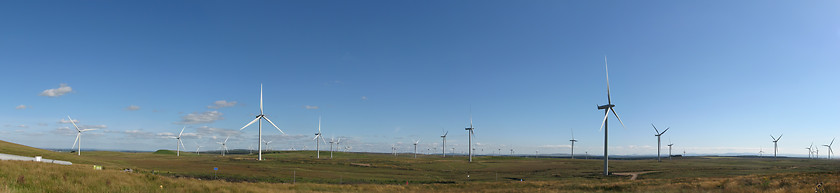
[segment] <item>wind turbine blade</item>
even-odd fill
[[[599,128],[599,131],[601,131],[602,127],[603,129],[605,123],[606,123],[609,113],[607,112],[602,122],[602,124]]]
[[[325,144],[326,146],[327,143],[323,137],[321,137],[321,139],[324,145]]]
[[[774,136],[770,135],[773,140],[776,141],[776,138]]]
[[[90,131],[97,130],[99,129],[85,129],[81,130],[81,132]]]
[[[178,139],[178,140],[180,144],[182,148],[183,146],[183,149],[187,150],[186,149],[186,148],[181,140],[182,139]]]
[[[651,124],[655,130],[657,135],[659,135],[660,134],[658,130],[655,126],[654,124]]]
[[[319,116],[318,129],[318,133],[321,133],[321,116]]]
[[[660,134],[663,134],[669,130],[669,128],[665,128],[667,129],[665,130]]]
[[[228,140],[230,136],[229,136],[225,139],[224,143],[226,143]]]
[[[617,120],[621,123],[622,127],[626,129],[626,127],[621,120],[617,114],[612,107],[610,107],[610,111],[612,111],[612,112],[615,116]]]
[[[608,89],[608,104],[611,104],[610,89],[609,78],[608,71],[607,58],[605,55],[605,67],[606,77]]]
[[[829,146],[833,145],[833,143],[836,138],[833,138],[829,145]]]
[[[80,131],[79,127],[78,127],[72,119],[72,117],[71,119],[69,115],[68,117],[69,121],[71,122],[76,129],[76,130]]]
[[[274,124],[271,120],[264,116],[262,117],[267,121],[279,131],[283,134],[285,135],[285,133]]]
[[[77,143],[78,143],[81,133],[78,133],[73,145],[71,148],[71,149],[75,148]]]
[[[777,141],[781,139],[783,135],[782,133],[778,139],[776,139]]]
[[[316,139],[320,136],[319,135],[315,135],[316,136],[312,139],[314,140],[318,140]]]
[[[448,135],[448,131],[447,130],[443,136],[444,136],[444,137]]]
[[[255,118],[253,121],[250,122],[240,129],[241,130],[242,130],[247,127],[259,120],[260,117]]]
[[[184,126],[178,136],[179,139],[183,133],[183,132],[185,128],[185,126]]]
[[[262,86],[263,87],[261,83],[260,88],[260,111],[262,115],[263,113],[263,90]]]

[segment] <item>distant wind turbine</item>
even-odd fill
[[[420,140],[419,138],[413,143],[414,147],[414,158],[418,157],[417,156],[417,146]]]
[[[228,150],[226,146],[226,142],[227,142],[230,136],[228,136],[225,140],[221,142],[218,142],[216,143],[221,145],[221,155],[224,156],[225,156],[225,152]]]
[[[598,106],[598,109],[602,109],[605,110],[604,120],[602,122],[602,126],[598,129],[603,128],[605,136],[604,145],[604,175],[609,175],[608,162],[609,158],[608,157],[608,117],[611,110],[617,120],[621,123],[622,127],[626,128],[621,120],[617,114],[614,110],[615,105],[611,103],[610,91],[607,61],[606,55],[605,57],[605,66],[607,85],[607,90],[608,104],[604,105]]]
[[[184,146],[182,140],[181,142],[181,137],[185,128],[184,126],[181,131],[177,137],[173,136],[171,137],[177,140],[176,143],[176,147],[177,151],[176,156],[180,156],[180,147],[184,147],[185,151],[187,149]]]
[[[834,140],[833,138],[832,141],[828,144],[822,146],[824,146],[828,147],[829,150],[828,155],[828,159],[831,159],[831,154],[832,156],[833,152],[831,145],[832,147]]]
[[[446,143],[446,136],[448,135],[448,131],[446,131],[441,137],[443,142],[442,145],[443,143],[442,149],[443,157],[445,157],[446,153],[445,155]]]
[[[813,145],[813,141],[810,146],[806,148],[804,148],[808,150],[808,155],[809,157],[807,158],[811,159],[812,157],[813,150],[812,152]]]
[[[316,158],[320,158],[320,152],[318,140],[320,139],[325,145],[326,143],[326,142],[322,135],[321,130],[321,118],[319,115],[318,126],[318,131],[319,132],[315,133],[315,137],[312,139],[315,140],[316,146]]]
[[[201,147],[204,147],[202,146],[201,146],[197,143],[194,142],[197,148],[196,150],[196,154],[199,155],[200,155],[200,151],[199,151]]]
[[[464,129],[467,130],[468,130],[468,135],[469,141],[468,139],[469,144],[468,145],[469,157],[469,161],[471,164],[473,155],[472,147],[472,143],[471,141],[474,136],[474,129],[472,121],[471,107],[470,110],[470,127]]]
[[[775,137],[771,135],[771,138],[773,138],[774,148],[774,161],[777,157],[777,143],[781,138],[783,134],[782,134],[777,138],[775,138]]]
[[[656,128],[654,124],[651,124],[655,130],[656,132],[655,136],[657,137],[657,158],[658,162],[661,162],[660,150],[661,146],[661,135],[668,131],[670,129],[668,128],[660,133],[657,128]],[[670,156],[670,153],[669,154]]]
[[[575,142],[579,141],[574,138],[574,134],[573,129],[569,129],[571,130],[572,138],[573,139],[569,140],[571,143],[571,159],[574,159],[574,146]]]
[[[73,147],[76,147],[77,142],[78,144],[78,148],[77,155],[80,156],[81,148],[81,140],[82,132],[95,130],[97,129],[80,129],[75,123],[73,119],[68,116],[69,121],[71,122],[77,131],[77,136],[75,141]]]
[[[266,121],[276,128],[279,131],[284,135],[286,134],[269,119],[264,115],[263,110],[263,98],[262,83],[260,86],[260,114],[256,116],[254,120],[250,122],[240,129],[240,131],[247,127],[255,122],[258,122],[258,160],[262,160],[262,144],[261,142],[263,141],[261,135],[261,119]]]
[[[669,144],[667,145],[669,148],[669,160],[672,160],[672,154],[671,149],[672,151],[672,146],[675,144],[671,143],[671,141],[669,138]]]

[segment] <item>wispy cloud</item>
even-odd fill
[[[304,108],[307,109],[314,109],[312,110],[316,109],[319,109],[319,106],[315,106],[305,105]]]
[[[210,123],[223,119],[222,115],[224,115],[220,112],[216,111],[205,111],[207,112],[197,113],[195,112],[182,116],[182,120],[178,122],[175,123],[177,124],[191,124]]]
[[[65,83],[61,83],[59,87],[59,88],[48,89],[43,91],[39,94],[39,96],[56,97],[57,97],[61,96],[70,92],[72,92],[72,88],[66,84]]]
[[[15,127],[24,128],[29,128],[29,126],[21,124],[22,125],[18,125]]]
[[[124,109],[130,111],[135,111],[140,109],[140,107],[136,105],[131,105],[127,107]]]
[[[366,100],[369,99],[365,96],[362,96],[361,99],[362,100]]]
[[[242,135],[242,132],[238,130],[225,129],[206,126],[203,126],[196,128],[196,134],[202,136],[214,136],[213,140],[214,139],[216,139],[215,136],[223,136],[220,138],[224,138],[228,136],[234,137],[238,137]]]
[[[217,100],[219,101],[215,101],[212,105],[207,106],[207,108],[213,109],[217,109],[227,107],[231,107],[236,105],[238,103],[235,101],[231,101],[221,100]]]
[[[21,110],[29,108],[28,106],[22,104],[17,106],[16,105],[15,109],[20,109]]]

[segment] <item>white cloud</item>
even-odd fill
[[[571,145],[542,145],[537,147],[542,148],[557,149],[562,148],[571,148]]]
[[[57,97],[61,96],[70,92],[72,92],[72,88],[68,86],[64,83],[61,83],[59,87],[60,88],[48,89],[43,91],[38,95],[40,96]]]
[[[22,125],[18,125],[15,127],[24,128],[29,128],[29,126],[21,124]]]
[[[135,111],[140,109],[140,107],[136,105],[131,105],[127,107],[126,106],[126,110],[131,111]]]
[[[213,105],[210,105],[206,107],[212,109],[217,109],[225,107],[231,107],[236,105],[238,103],[235,101],[229,101],[229,102],[225,100],[218,100],[213,103]]]
[[[27,106],[22,104],[17,106],[16,105],[15,109],[26,109],[30,107]]]
[[[224,115],[220,112],[216,111],[205,111],[207,112],[197,113],[195,112],[182,116],[182,120],[179,122],[176,123],[178,124],[191,124],[210,123],[223,119],[222,115]]]
[[[53,133],[61,135],[76,135],[77,131],[73,130],[75,129],[71,129],[68,127],[59,127],[52,131]]]
[[[307,109],[319,109],[319,106],[315,106],[305,105],[304,108]]]
[[[362,100],[366,100],[369,99],[365,96],[362,96],[361,99]]]
[[[62,118],[58,123],[65,124],[67,124],[72,123],[68,120],[66,120]],[[72,121],[75,123],[79,123],[79,120],[77,119]]]
[[[197,128],[196,129],[196,135],[203,136],[213,136],[212,139],[217,139],[216,135],[217,136],[221,136],[221,138],[227,138],[225,137],[230,136],[233,138],[240,136],[241,136],[242,132],[238,130],[231,130],[227,129],[217,128],[206,126],[202,126]]]

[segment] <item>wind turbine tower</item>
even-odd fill
[[[414,147],[414,158],[418,157],[417,156],[417,146],[420,140],[419,138],[418,140],[417,140],[413,143]]]
[[[469,128],[465,128],[465,130],[468,130],[468,135],[469,141],[468,139],[469,145],[468,143],[469,157],[469,161],[471,164],[473,155],[472,149],[472,145],[471,138],[474,137],[474,129],[472,121],[472,116],[470,112],[470,126]]]
[[[605,66],[607,85],[607,92],[608,104],[599,106],[598,107],[599,110],[602,109],[606,112],[603,120],[602,125],[599,129],[602,128],[604,129],[605,138],[604,143],[604,175],[609,175],[608,162],[609,159],[608,154],[608,122],[609,114],[611,111],[617,120],[621,123],[622,127],[626,128],[621,120],[617,114],[614,110],[615,105],[611,103],[610,91],[607,61],[606,55],[605,58]]]
[[[173,136],[171,137],[177,140],[176,143],[176,156],[180,156],[180,147],[184,147],[185,151],[187,149],[184,146],[182,140],[181,142],[181,137],[185,128],[184,126],[181,131],[177,137]]]
[[[668,128],[660,133],[657,128],[656,128],[654,124],[651,124],[655,130],[656,132],[655,136],[657,137],[657,158],[658,162],[661,162],[660,150],[661,146],[661,135],[668,131],[670,129]],[[670,153],[669,154],[670,156]]]
[[[831,139],[833,140],[829,143],[831,144],[822,145],[828,147],[829,151],[828,155],[828,159],[831,159],[831,155],[833,154],[833,151],[831,147],[833,144],[834,139]]]
[[[442,145],[443,145],[442,150],[443,156],[444,158],[446,154],[445,153],[446,145],[445,147],[446,143],[446,136],[448,135],[448,131],[446,131],[441,137],[443,142]]]
[[[263,141],[261,135],[261,122],[263,122],[259,120],[264,120],[271,124],[273,126],[279,131],[283,134],[285,135],[286,134],[269,119],[264,115],[263,110],[263,94],[262,83],[260,86],[260,114],[256,116],[254,120],[250,122],[240,129],[240,131],[249,126],[255,122],[258,122],[258,160],[262,160],[262,144],[261,142]]]
[[[78,142],[78,148],[77,155],[80,156],[81,148],[81,136],[83,132],[88,131],[97,130],[95,129],[81,129],[76,125],[74,120],[68,116],[69,121],[73,124],[74,127],[77,131],[77,136],[73,146],[74,148]],[[71,148],[72,150],[72,147]]]
[[[571,132],[572,136],[572,139],[568,141],[572,142],[571,143],[571,159],[574,159],[574,146],[575,142],[579,141],[574,138],[574,133],[572,128]]]
[[[321,130],[321,118],[319,115],[318,126],[318,131],[315,135],[314,139],[316,144],[316,158],[320,159],[320,152],[318,140],[320,139],[325,145],[326,143],[326,142],[322,135]]]
[[[783,134],[782,134],[777,138],[775,138],[775,137],[771,135],[771,138],[773,138],[774,148],[774,161],[777,157],[777,143],[781,138]]]
[[[669,160],[672,160],[672,147],[674,144],[670,142],[670,138],[669,140],[669,144],[667,145],[669,148]]]

